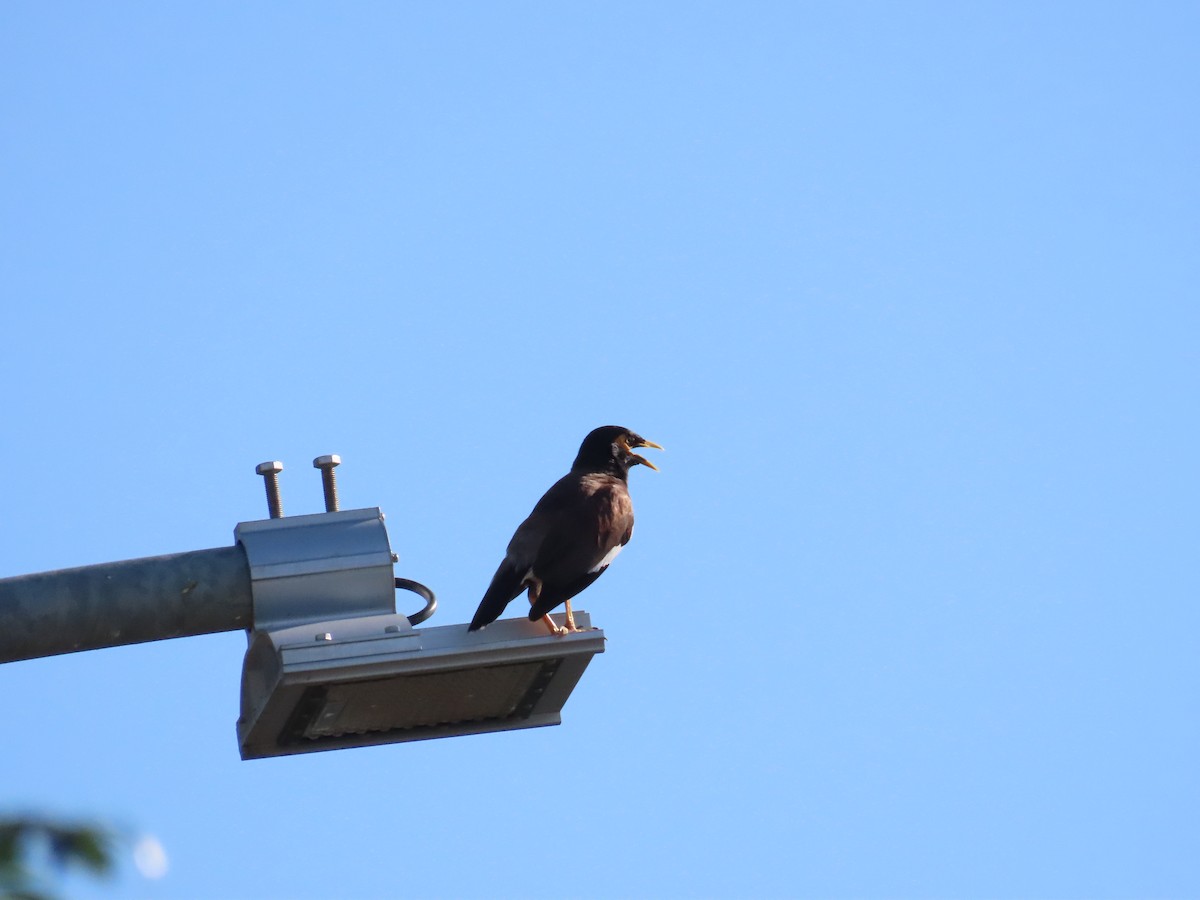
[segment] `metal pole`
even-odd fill
[[[251,628],[254,622],[250,574],[245,551],[238,545],[0,579],[0,663],[164,639]]]

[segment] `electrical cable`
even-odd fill
[[[425,607],[414,614],[407,616],[410,624],[414,626],[427,620],[435,611],[437,607],[437,601],[433,592],[428,587],[409,579],[395,577],[395,587],[413,592],[424,598],[426,602]]]

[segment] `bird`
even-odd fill
[[[628,471],[639,463],[657,471],[655,464],[632,451],[639,448],[664,449],[624,427],[610,425],[593,429],[583,440],[569,472],[550,487],[517,528],[467,630],[476,631],[497,620],[511,601],[527,589],[531,606],[529,620],[541,619],[555,636],[577,632],[570,601],[603,574],[633,534],[634,513],[627,485]],[[565,626],[557,626],[548,613],[565,602]]]

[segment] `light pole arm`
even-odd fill
[[[252,628],[254,618],[250,571],[245,551],[239,544],[229,547],[201,550],[0,579],[0,663],[157,640]]]

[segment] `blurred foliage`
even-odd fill
[[[0,897],[4,900],[51,900],[55,895],[46,886],[52,872],[62,872],[71,868],[79,868],[98,876],[106,875],[111,869],[113,860],[113,837],[107,830],[93,825],[57,822],[35,817],[0,818]]]

